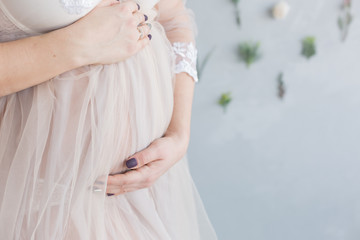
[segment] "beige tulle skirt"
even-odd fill
[[[203,239],[208,240],[217,239],[189,171],[186,155],[175,165],[155,182],[151,187],[111,197],[105,196],[106,181],[98,181],[111,173],[121,172],[125,170],[124,160],[136,152],[146,148],[154,139],[162,137],[169,124],[173,109],[174,71],[174,63],[170,44],[161,25],[154,21],[152,31],[153,39],[148,47],[124,62],[108,65],[95,65],[85,66],[62,74],[40,85],[0,98],[0,227],[1,239],[32,239],[41,240],[64,239],[89,240],[123,239],[190,240]]]

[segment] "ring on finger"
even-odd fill
[[[139,23],[137,27],[141,27],[147,25],[145,26],[149,26],[148,27],[151,31],[152,27],[152,24],[150,23],[140,23],[140,25]]]
[[[145,23],[145,25],[147,25],[150,30],[152,29],[152,25],[149,23]]]
[[[144,35],[144,34],[141,28],[137,27],[139,28],[137,28],[139,32],[139,39],[142,39]]]

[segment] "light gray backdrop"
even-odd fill
[[[269,16],[269,9],[278,1],[270,0],[241,0],[243,26],[240,31],[236,26],[233,6],[230,0],[189,0],[186,5],[194,10],[199,30],[197,41],[200,61],[215,46],[217,47],[200,81],[196,86],[193,105],[191,138],[188,154],[192,173],[210,218],[221,240],[360,240],[360,5],[359,1],[353,0],[353,12],[355,16],[347,41],[342,43],[337,25],[337,21],[341,0],[289,0],[291,9],[287,19],[278,22]],[[236,49],[239,42],[245,40],[261,41],[262,59],[247,70],[237,57]],[[318,54],[308,61],[300,55],[302,38],[309,35],[316,36]],[[287,94],[282,102],[276,95],[276,76],[283,70]],[[220,94],[232,90],[233,99],[225,115],[216,102]]]

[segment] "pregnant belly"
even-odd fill
[[[3,209],[13,210],[20,209],[20,204],[26,208],[24,215],[34,215],[34,220],[39,212],[47,218],[41,220],[41,224],[49,222],[52,214],[59,216],[67,215],[66,208],[71,203],[74,209],[93,209],[98,212],[93,214],[100,216],[102,212],[95,207],[101,206],[101,198],[105,190],[105,184],[101,184],[104,191],[98,194],[89,189],[96,180],[109,174],[125,170],[124,159],[148,146],[153,140],[162,136],[170,123],[173,107],[173,90],[174,86],[173,61],[170,45],[161,26],[154,21],[152,32],[153,37],[150,45],[134,56],[123,62],[107,65],[94,65],[86,66],[63,73],[48,81],[28,89],[0,98],[0,154],[1,158],[0,165],[1,172],[0,191],[4,192],[15,189],[3,203]],[[13,218],[13,226],[20,226],[28,221],[20,219],[18,225]],[[24,232],[33,230],[37,222],[30,223],[29,229],[23,228]],[[94,206],[84,206],[84,199]],[[61,232],[61,229],[50,230],[48,232]],[[55,204],[61,207],[54,208]]]
[[[4,161],[0,164],[4,179],[12,176],[27,189],[32,189],[33,185],[37,185],[42,182],[47,183],[52,189],[53,183],[60,187],[59,192],[68,191],[76,194],[86,190],[100,177],[106,176],[110,173],[123,172],[126,168],[124,162],[129,156],[147,147],[153,140],[162,136],[165,132],[170,122],[173,108],[173,95],[174,83],[173,64],[170,45],[160,25],[155,23],[152,30],[153,37],[149,46],[134,56],[123,62],[107,65],[94,65],[86,66],[63,73],[48,81],[28,89],[0,98],[0,143],[1,141],[0,155]]]
[[[99,150],[99,164],[109,164],[112,172],[118,172],[126,169],[124,162],[130,155],[147,147],[153,140],[162,136],[165,132],[170,122],[173,108],[173,90],[174,86],[173,63],[171,52],[171,46],[166,37],[160,24],[155,23],[151,33],[153,37],[149,45],[132,57],[123,62],[107,65],[95,65],[87,66],[64,73],[52,80],[55,95],[57,99],[55,103],[59,120],[69,111],[68,128],[72,129],[67,137],[70,142],[76,139],[75,131],[81,126],[85,129],[81,134],[87,143],[92,142]],[[85,156],[89,153],[81,153]]]

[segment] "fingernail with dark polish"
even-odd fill
[[[148,20],[148,16],[144,14],[145,20],[146,22]]]
[[[149,40],[153,39],[152,38],[152,35],[150,33],[148,36]]]
[[[107,196],[113,196],[115,194],[109,193],[107,193]]]
[[[136,164],[138,164],[136,159],[134,158],[129,159],[127,162],[126,160],[126,165],[128,168],[132,168],[136,166],[138,165]]]
[[[137,3],[136,3],[138,7],[138,10],[140,10],[140,5]]]

